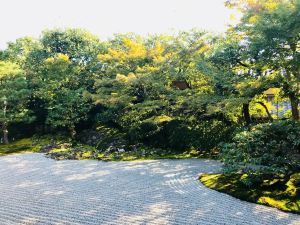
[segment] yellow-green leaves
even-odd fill
[[[125,83],[135,80],[137,78],[135,74],[133,73],[129,73],[127,76],[122,74],[117,74],[116,79],[117,81]]]
[[[57,62],[61,62],[66,63],[70,62],[69,57],[68,55],[60,53],[57,54],[53,57],[47,58],[45,61],[45,63],[49,64]]]
[[[0,79],[4,79],[12,77],[14,77],[21,74],[22,72],[21,68],[15,63],[7,61],[0,61]]]

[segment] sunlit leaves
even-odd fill
[[[29,115],[29,110],[27,106],[31,92],[23,70],[16,64],[8,61],[0,61],[0,124],[6,123],[7,124],[11,122],[17,122],[25,120],[29,121],[34,118]]]
[[[15,63],[7,61],[0,61],[0,80],[3,79],[9,79],[11,78],[19,75],[23,72],[19,66]]]

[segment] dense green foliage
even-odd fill
[[[97,158],[99,154],[109,154],[120,150],[125,152],[146,151],[146,155],[153,149],[169,154],[169,152],[176,154],[193,151],[199,154],[216,155],[221,151],[221,158],[226,162],[227,170],[250,172],[256,171],[281,172],[287,173],[298,171],[299,153],[299,112],[300,82],[300,0],[271,0],[230,0],[225,3],[230,7],[237,7],[243,14],[240,23],[228,29],[225,35],[213,35],[204,31],[193,30],[188,32],[180,32],[176,35],[156,35],[144,37],[133,34],[119,34],[106,41],[102,41],[88,32],[80,29],[50,30],[44,31],[39,39],[25,37],[9,43],[7,48],[0,52],[0,121],[3,133],[3,143],[18,137],[26,137],[34,133],[45,134],[62,133],[71,138],[71,149],[63,146],[58,148],[78,152],[71,155],[81,158],[82,152],[76,147],[77,141],[91,146],[92,158]],[[274,101],[290,103],[292,109],[286,111],[284,115],[288,122],[279,122],[279,110],[274,115],[274,105],[266,99],[265,90],[276,89]],[[20,133],[16,134],[17,127],[28,128],[19,129]],[[23,129],[31,131],[21,133]]]
[[[28,103],[31,92],[30,88],[28,87],[28,83],[24,75],[24,73],[17,64],[9,62],[0,61],[0,94],[1,98],[0,102],[0,106],[2,110],[0,112],[0,124],[2,125],[3,137],[3,142],[8,143],[7,129],[10,123],[25,120],[30,120],[30,109],[27,108],[26,105]]]
[[[255,172],[259,171],[265,173],[267,172],[272,173],[288,173],[291,171],[300,171],[299,157],[300,155],[300,122],[284,121],[280,122],[261,124],[252,127],[248,130],[237,133],[233,139],[233,143],[223,145],[221,157],[227,166],[227,170],[232,171]]]

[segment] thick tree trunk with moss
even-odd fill
[[[3,123],[2,127],[3,135],[3,142],[4,144],[8,144],[9,142],[8,138],[8,134],[7,123]]]
[[[246,124],[247,125],[249,125],[251,122],[251,120],[249,108],[249,103],[244,103],[242,109],[243,117]]]
[[[289,97],[291,104],[292,118],[297,121],[299,121],[300,117],[299,116],[299,100],[294,94],[290,94]]]

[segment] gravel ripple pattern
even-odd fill
[[[45,157],[41,154],[20,154],[0,157],[0,225],[23,224],[68,224],[72,225],[83,224],[90,225],[109,224],[114,225],[153,224],[160,225],[164,224],[235,225],[247,224],[252,225],[300,225],[300,215],[285,213],[273,208],[241,201],[230,196],[206,188],[199,182],[198,177],[199,173],[216,172],[221,169],[221,164],[217,161],[192,159],[178,160],[162,160],[119,162],[85,161],[56,161]]]

